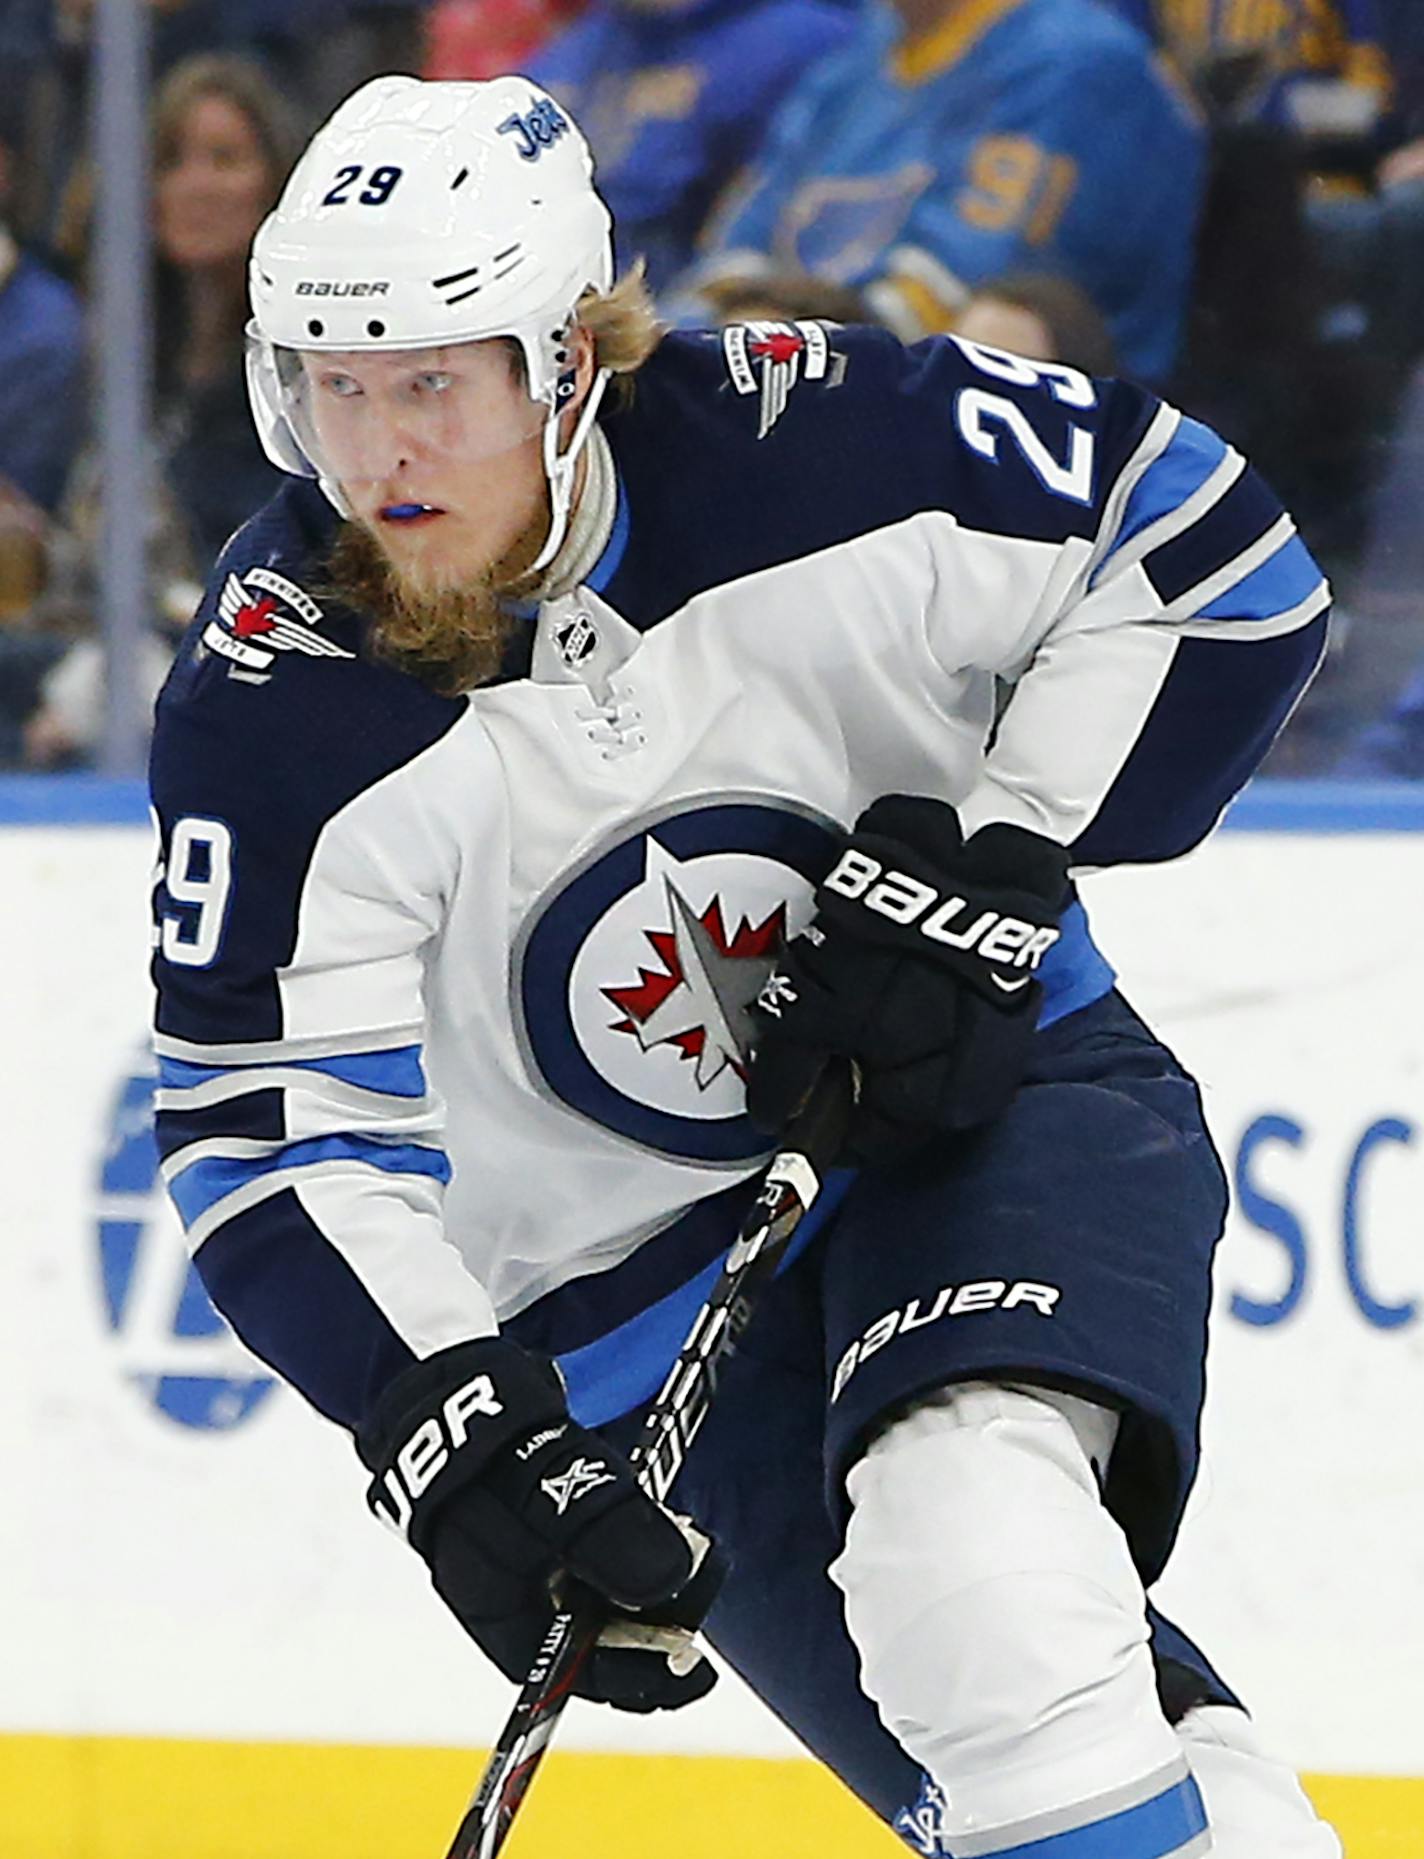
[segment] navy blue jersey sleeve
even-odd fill
[[[300,493],[292,491],[232,540],[160,700],[151,760],[151,793],[159,838],[154,934],[157,1131],[164,1177],[210,1295],[244,1341],[328,1415],[350,1426],[398,1368],[450,1340],[494,1328],[488,1300],[442,1237],[441,1198],[450,1170],[441,1139],[442,1110],[427,1086],[423,1062],[423,952],[436,927],[445,852],[412,783],[425,760],[438,754],[462,710],[363,660],[355,621],[318,603],[303,586]]]

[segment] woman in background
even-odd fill
[[[243,379],[243,331],[246,315],[246,256],[253,234],[281,190],[300,135],[285,100],[258,66],[235,56],[210,54],[175,65],[162,82],[153,102],[154,418],[153,494],[146,518],[154,624],[145,677],[156,693],[175,638],[190,618],[205,575],[229,534],[275,489],[278,480],[253,438]],[[91,444],[75,467],[50,547],[48,583],[30,623],[56,640],[56,657],[23,732],[23,760],[34,768],[84,760],[97,742],[103,707],[103,653],[94,631],[95,568],[101,539],[98,455]],[[77,256],[87,233],[88,201],[80,198],[71,213],[70,250]]]

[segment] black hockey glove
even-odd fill
[[[374,1477],[367,1496],[373,1512],[406,1535],[429,1565],[434,1587],[477,1643],[510,1679],[524,1680],[552,1619],[555,1578],[561,1601],[593,1600],[610,1621],[575,1685],[576,1694],[634,1712],[676,1708],[708,1693],[716,1675],[690,1638],[714,1597],[724,1570],[708,1539],[641,1491],[628,1460],[569,1417],[560,1378],[552,1363],[496,1336],[448,1348],[399,1375],[357,1434],[358,1450]]]
[[[784,1130],[831,1054],[849,1057],[859,1066],[860,1088],[843,1159],[872,1165],[900,1161],[938,1135],[969,1130],[1002,1112],[1022,1077],[1042,995],[1032,972],[1060,934],[1056,925],[1067,896],[1067,856],[1063,848],[1039,834],[1006,823],[986,826],[965,842],[955,809],[932,798],[889,795],[863,813],[834,868],[816,892],[813,923],[784,949],[755,1006],[759,1035],[748,1079],[747,1110],[754,1123],[772,1134]]]

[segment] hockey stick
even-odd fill
[[[747,1325],[795,1230],[820,1191],[822,1176],[840,1147],[853,1095],[850,1071],[829,1066],[764,1175],[762,1188],[646,1419],[631,1455],[641,1486],[660,1502],[666,1497],[709,1410],[722,1362]],[[557,1612],[448,1852],[447,1859],[493,1859],[500,1850],[604,1622],[600,1614],[571,1610]]]

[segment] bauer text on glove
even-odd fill
[[[747,1105],[752,1121],[772,1134],[785,1128],[832,1054],[855,1060],[861,1082],[845,1159],[870,1164],[898,1161],[941,1135],[970,1130],[1004,1110],[1023,1074],[1042,996],[1035,971],[1059,937],[1058,919],[1067,897],[1067,854],[1055,842],[1015,825],[990,824],[965,841],[955,809],[933,798],[889,795],[866,809],[815,897],[816,913],[810,926],[784,949],[756,1004],[759,1037],[749,1077]]]

